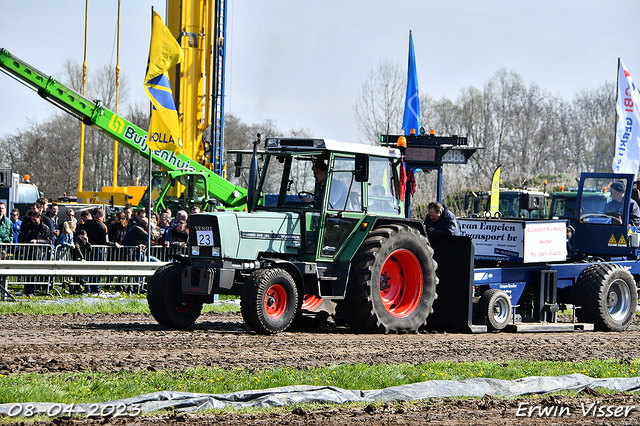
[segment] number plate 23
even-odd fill
[[[213,233],[210,229],[206,231],[197,231],[196,233],[197,245],[200,246],[213,246],[214,244]]]

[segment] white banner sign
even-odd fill
[[[461,235],[467,236],[472,239],[475,250],[475,259],[483,260],[505,261],[527,263],[559,261],[564,261],[567,255],[566,236],[566,221],[534,221],[483,219],[469,218],[458,218],[461,229]]]
[[[618,92],[617,106],[618,119],[616,133],[616,141],[614,158],[613,163],[613,171],[616,173],[632,173],[637,180],[638,169],[640,165],[640,100],[631,76],[620,59],[619,61]]]

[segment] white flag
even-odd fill
[[[631,76],[620,59],[619,61],[618,94],[617,105],[618,119],[616,131],[616,141],[613,165],[613,171],[616,173],[627,173],[634,174],[634,180],[637,180],[637,176],[640,163],[640,97],[637,92]]]

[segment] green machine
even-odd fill
[[[158,322],[168,328],[179,329],[192,325],[200,314],[203,304],[213,302],[215,294],[241,295],[241,311],[245,323],[257,333],[272,334],[286,330],[297,317],[339,307],[351,328],[363,332],[398,333],[414,332],[424,325],[432,309],[437,281],[432,251],[422,221],[405,218],[399,176],[402,155],[399,148],[346,143],[323,139],[300,139],[268,138],[259,150],[259,137],[252,152],[247,212],[224,211],[192,215],[189,220],[189,256],[176,256],[179,261],[161,267],[149,281],[147,296],[151,312]]]
[[[151,185],[142,196],[139,205],[146,208],[150,192],[154,210],[162,208],[170,208],[174,211],[196,205],[204,211],[214,201],[229,209],[243,209],[246,205],[247,190],[231,183],[202,164],[185,155],[164,150],[153,151],[152,162],[164,169],[155,173]],[[43,73],[12,55],[5,49],[0,49],[0,70],[36,91],[41,97],[77,118],[86,124],[92,126],[145,158],[149,158],[150,151],[146,143],[147,132],[102,105],[100,101],[90,101],[59,82],[54,78]]]

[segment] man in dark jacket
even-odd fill
[[[83,219],[82,223],[77,226],[77,231],[86,230],[89,241],[91,245],[107,245],[107,234],[106,227],[102,221],[98,219],[93,219],[91,213],[88,211],[84,211],[80,214]]]
[[[189,236],[187,228],[186,222],[181,220],[167,230],[165,236],[165,245],[173,247],[186,247],[187,245]]]
[[[31,212],[31,223],[21,225],[21,230],[18,241],[20,243],[43,244],[51,244],[51,229],[43,223],[41,219],[41,214],[38,210]]]
[[[51,229],[43,223],[41,219],[41,214],[38,210],[30,212],[31,222],[22,224],[18,240],[18,243],[29,244],[42,244],[51,245]],[[25,257],[29,260],[48,260],[48,256],[47,249],[39,247],[35,250],[28,250]],[[26,284],[24,287],[24,293],[26,296],[33,295],[36,286]]]
[[[103,261],[105,257],[104,248],[97,248],[92,246],[108,246],[106,226],[98,219],[93,219],[91,214],[88,210],[81,213],[81,222],[77,227],[77,232],[84,230],[88,236],[88,241],[92,247],[89,260]],[[88,281],[92,283],[87,286],[84,292],[91,293],[99,293],[100,287],[97,283],[99,279],[95,277],[91,277]]]
[[[431,202],[428,206],[428,214],[424,222],[429,234],[434,235],[459,235],[459,227],[455,215],[448,210],[448,209],[438,202]]]
[[[145,217],[143,217],[138,224],[134,225],[126,234],[122,241],[122,246],[138,246],[140,249],[135,251],[135,256],[136,260],[142,260],[142,252],[146,250],[146,246],[148,242],[148,219]],[[159,261],[156,257],[150,256],[150,261]]]

